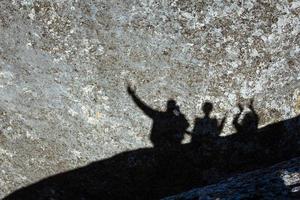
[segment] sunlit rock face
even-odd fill
[[[160,1],[88,0],[84,1],[58,0],[16,0],[0,2],[0,112],[0,197],[41,178],[111,156],[122,151],[150,146],[149,136],[151,121],[137,108],[128,95],[125,87],[128,81],[137,88],[137,95],[153,108],[164,111],[167,99],[175,99],[189,122],[192,131],[194,118],[203,115],[201,108],[204,101],[210,101],[214,107],[212,115],[220,119],[227,113],[227,119],[222,135],[233,134],[232,118],[238,111],[237,103],[249,104],[250,98],[254,98],[254,106],[260,117],[260,126],[296,116],[300,111],[300,46],[299,1],[259,1],[242,1],[234,3],[222,1]]]

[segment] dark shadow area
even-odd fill
[[[188,133],[192,136],[191,139],[191,143],[195,145],[201,145],[205,139],[206,138],[211,138],[211,139],[219,137],[223,129],[225,122],[226,118],[226,114],[223,118],[220,123],[219,123],[217,119],[210,116],[213,109],[213,104],[210,102],[205,102],[202,107],[202,110],[204,114],[204,117],[200,118],[200,117],[195,118],[194,123],[194,127],[192,133]]]
[[[300,167],[299,158],[294,158],[296,159],[291,159],[283,163],[279,163],[279,164],[272,167],[272,171],[269,167],[267,172],[262,169],[259,175],[263,177],[254,177],[255,184],[255,191],[251,194],[247,196],[251,197],[246,199],[277,199],[288,200],[286,199],[293,200],[299,200],[299,193],[294,189],[298,186],[290,183],[294,182],[291,174],[300,174]],[[282,178],[283,174],[290,174],[287,182]],[[273,174],[269,175],[266,175],[268,172]]]
[[[288,193],[289,191],[289,197],[290,195],[291,199],[299,200],[300,198],[300,184],[295,184],[293,185],[289,186],[291,187],[287,187]]]
[[[238,134],[244,134],[242,135],[252,134],[250,135],[256,134],[258,130],[259,118],[258,114],[256,112],[253,106],[253,100],[254,102],[253,98],[248,106],[250,110],[250,111],[245,114],[240,124],[238,121],[244,109],[242,105],[241,104],[237,105],[239,106],[239,113],[234,117],[233,121],[233,125],[237,131]]]
[[[203,119],[199,118],[192,133],[186,131],[189,125],[187,121],[174,100],[168,100],[166,111],[157,111],[149,107],[137,96],[132,88],[128,87],[128,92],[137,106],[148,116],[153,120],[153,124],[150,136],[154,148],[144,148],[121,153],[110,158],[98,161],[83,167],[49,177],[31,185],[20,189],[7,196],[5,200],[48,199],[76,199],[80,200],[101,199],[157,199],[189,190],[195,187],[199,187],[214,183],[238,173],[244,172],[269,166],[294,157],[300,156],[299,144],[300,140],[299,132],[300,122],[300,116],[269,125],[258,130],[258,117],[253,107],[253,103],[249,104],[250,114],[239,123],[240,113],[234,123],[238,133],[223,137],[219,136],[225,121],[225,117],[219,122],[209,115],[213,107],[208,101],[203,108],[205,115]],[[181,144],[183,137],[186,133],[196,138],[193,143]],[[203,134],[203,130],[209,126],[211,130]]]
[[[181,145],[182,140],[184,139],[184,135],[186,131],[189,126],[189,124],[186,118],[180,111],[180,109],[175,100],[171,99],[168,100],[166,106],[166,111],[161,111],[155,110],[150,107],[139,98],[135,93],[134,89],[133,89],[128,85],[127,90],[128,94],[132,97],[132,99],[137,106],[143,111],[145,115],[152,119],[153,122],[150,137],[150,139],[155,148],[169,147]]]

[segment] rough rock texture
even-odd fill
[[[281,163],[271,167],[247,173],[233,177],[218,183],[214,185],[210,185],[202,188],[198,188],[181,194],[170,197],[164,198],[164,200],[197,200],[195,199],[204,200],[225,200],[248,199],[261,199],[268,200],[279,199],[284,200],[291,199],[295,199],[295,200],[300,198],[300,157],[295,159]]]
[[[201,104],[207,100],[214,103],[215,109],[213,114],[220,118],[228,111],[228,118],[223,134],[229,134],[233,132],[231,124],[232,116],[238,111],[237,102],[247,102],[250,98],[255,97],[255,105],[260,117],[260,126],[296,116],[300,111],[300,36],[300,1],[283,1],[202,1],[166,0],[162,1],[146,0],[139,1],[129,0],[18,0],[0,1],[0,112],[0,198],[21,187],[45,177],[107,157],[123,151],[152,145],[148,139],[151,122],[132,102],[126,93],[124,84],[128,80],[137,87],[137,94],[151,106],[158,109],[164,109],[166,100],[174,97],[189,120],[192,128],[195,116],[201,115]]]
[[[298,117],[259,129],[257,133],[248,134],[248,135],[240,133],[224,137],[210,137],[206,136],[202,137],[200,141],[180,145],[149,148],[142,148],[117,154],[112,157],[92,163],[83,167],[50,176],[14,192],[7,196],[4,200],[70,200],[81,200],[86,199],[91,200],[108,199],[112,200],[127,199],[159,199],[193,189],[194,188],[213,184],[239,173],[243,173],[263,168],[300,155],[300,146],[298,142],[300,141],[300,115]],[[267,186],[271,188],[276,187],[271,184],[281,183],[281,186],[275,195],[279,195],[286,192],[285,186],[279,176],[275,183],[271,182]],[[249,195],[253,194],[252,187],[248,187]],[[297,159],[292,166],[299,166]],[[300,174],[295,170],[295,176]],[[260,191],[265,193],[267,189]]]

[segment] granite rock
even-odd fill
[[[211,200],[215,199],[222,200],[251,199],[261,199],[265,200],[280,199],[284,200],[289,199],[300,199],[300,161],[298,157],[289,161],[283,162],[271,167],[258,170],[235,176],[228,179],[220,182],[216,184],[207,186],[202,188],[196,188],[190,191],[178,195],[170,196],[172,197],[162,198],[165,200],[193,200],[197,199],[206,200]]]
[[[220,119],[228,111],[228,116],[222,136],[234,133],[231,123],[233,117],[238,111],[237,103],[247,103],[252,97],[260,119],[260,126],[294,117],[300,112],[300,73],[299,1],[255,1],[249,0],[233,2],[227,1],[200,1],[166,0],[162,1],[146,0],[139,1],[119,0],[14,0],[0,2],[0,113],[0,198],[19,188],[48,176],[102,159],[127,150],[151,146],[149,139],[151,121],[134,104],[126,92],[125,86],[128,81],[137,88],[137,94],[154,109],[163,110],[169,97],[175,99],[190,122],[192,130],[194,118],[202,114],[201,107],[204,101],[211,101],[214,105],[213,115]],[[185,143],[190,140],[186,136]]]

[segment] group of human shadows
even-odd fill
[[[188,131],[189,125],[188,121],[174,100],[167,100],[166,111],[159,111],[151,108],[136,95],[135,89],[128,85],[127,91],[137,106],[148,116],[153,120],[150,139],[155,148],[144,148],[123,152],[107,159],[97,161],[86,166],[51,176],[24,188],[19,189],[5,198],[6,200],[57,199],[159,199],[198,187],[204,186],[215,183],[235,174],[265,167],[300,156],[299,143],[299,134],[300,116],[269,125],[265,127],[258,129],[259,118],[253,107],[253,99],[248,106],[250,111],[241,116],[244,110],[243,106],[239,105],[240,112],[235,115],[232,123],[238,132],[230,136],[220,137],[223,128],[226,120],[226,115],[219,121],[211,115],[214,106],[209,102],[205,102],[202,107],[204,113],[203,117],[195,119],[195,124],[192,131]],[[272,193],[274,198],[269,199],[288,199],[291,189],[298,185],[286,186],[280,176],[275,176],[271,184],[267,184],[263,181],[255,181],[255,185],[263,185],[252,191],[247,192],[251,199],[264,199],[265,195]],[[191,135],[191,142],[187,144],[182,144],[185,134]],[[298,167],[289,171],[293,173],[299,172]],[[285,124],[290,124],[290,129],[286,130]]]
[[[171,99],[167,101],[166,110],[164,111],[160,111],[153,109],[143,102],[136,94],[135,89],[129,85],[127,87],[127,91],[137,106],[149,117],[153,120],[152,128],[151,130],[150,139],[154,147],[166,147],[177,146],[181,144],[184,138],[184,135],[187,134],[191,136],[191,144],[200,144],[204,137],[213,139],[219,137],[223,129],[226,119],[226,114],[220,122],[215,118],[210,116],[213,109],[213,104],[209,102],[205,102],[202,107],[204,115],[201,119],[200,117],[195,118],[193,132],[188,131],[189,123],[185,116],[181,111],[175,100]],[[240,122],[241,115],[244,109],[242,105],[238,103],[239,109],[239,113],[235,115],[232,123],[238,134],[248,135],[257,133],[259,118],[253,106],[253,98],[248,106],[250,111],[246,113]]]

